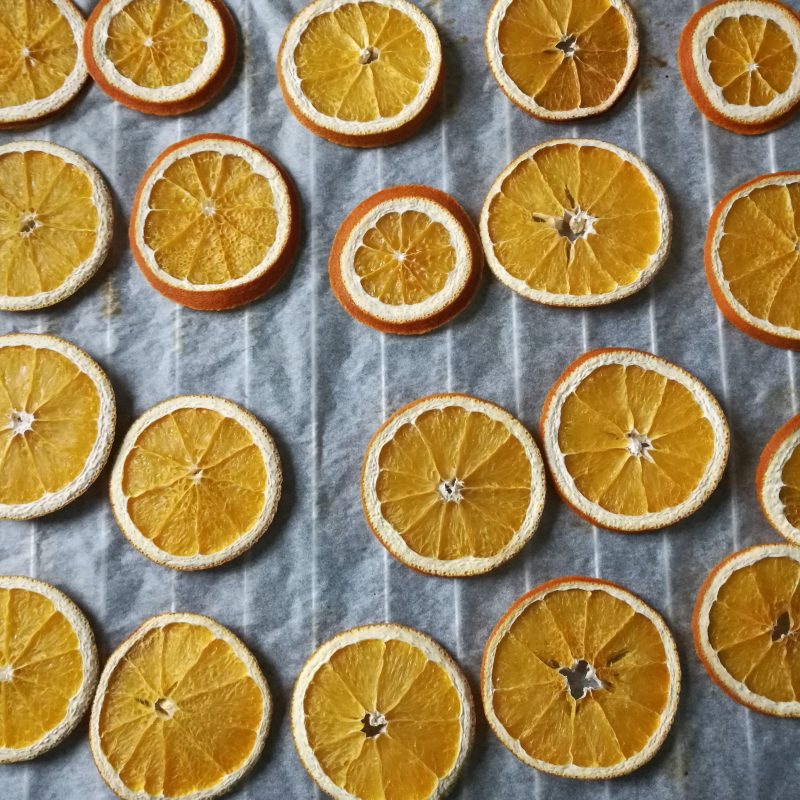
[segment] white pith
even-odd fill
[[[377,432],[366,453],[362,478],[362,491],[365,509],[370,526],[387,549],[402,562],[424,572],[449,577],[472,576],[490,571],[516,555],[535,533],[543,511],[545,494],[545,478],[543,461],[533,437],[517,419],[500,407],[471,396],[450,394],[434,396],[420,399],[390,419]],[[377,490],[377,483],[380,470],[379,461],[381,451],[395,436],[403,425],[414,422],[424,412],[454,407],[483,414],[503,425],[509,433],[514,436],[523,448],[531,468],[531,497],[524,520],[514,535],[502,549],[490,557],[465,556],[449,560],[423,556],[411,548],[396,529],[383,517]]]
[[[430,60],[428,71],[414,99],[397,115],[364,122],[342,120],[318,111],[304,93],[294,58],[294,53],[302,35],[313,18],[345,5],[358,4],[365,0],[314,0],[299,12],[290,23],[284,36],[279,65],[286,89],[293,102],[303,116],[322,129],[341,134],[359,136],[368,136],[398,129],[415,118],[424,109],[435,89],[442,66],[442,54],[440,41],[434,25],[416,6],[406,0],[366,0],[402,12],[415,23],[424,37]]]
[[[98,770],[109,787],[121,800],[151,800],[151,794],[131,790],[122,781],[103,751],[100,733],[100,715],[110,679],[116,668],[132,647],[153,629],[179,623],[203,627],[210,631],[214,637],[227,643],[244,665],[249,675],[258,687],[263,699],[263,713],[252,751],[241,766],[229,774],[216,786],[182,795],[182,800],[207,800],[225,794],[250,770],[261,755],[270,726],[272,711],[272,702],[269,687],[256,659],[246,645],[228,629],[211,618],[193,613],[172,612],[158,615],[148,619],[125,640],[111,655],[103,668],[92,705],[89,727],[89,741],[93,757]]]
[[[518,0],[497,0],[490,11],[485,34],[485,46],[490,68],[497,82],[515,103],[536,116],[548,120],[572,120],[599,114],[609,109],[619,98],[629,84],[638,64],[639,52],[638,30],[635,18],[626,0],[609,0],[609,6],[618,9],[623,19],[628,35],[628,45],[626,66],[613,91],[606,100],[597,105],[562,111],[555,111],[541,106],[529,95],[522,91],[505,70],[499,40],[499,29],[510,5]]]
[[[589,307],[608,304],[620,300],[638,292],[651,282],[668,257],[671,242],[672,218],[665,188],[649,167],[637,156],[612,144],[594,139],[572,138],[562,138],[548,141],[534,147],[516,158],[497,178],[490,189],[483,206],[480,219],[480,233],[487,262],[492,271],[500,281],[523,297],[546,305],[570,307]],[[532,288],[525,281],[510,274],[496,256],[489,230],[490,207],[495,196],[501,193],[503,183],[521,163],[544,149],[565,144],[580,147],[594,147],[609,151],[638,169],[656,196],[660,225],[660,243],[650,262],[641,272],[637,279],[630,284],[619,286],[611,292],[584,295],[555,293]]]
[[[72,732],[84,715],[91,701],[97,681],[98,671],[98,656],[93,633],[86,617],[70,598],[50,584],[31,578],[15,576],[0,576],[0,589],[19,589],[37,593],[47,598],[66,619],[76,634],[83,672],[81,685],[69,702],[64,718],[37,741],[27,747],[20,749],[0,747],[0,764],[4,764],[30,760],[55,747]],[[9,679],[13,679],[13,673]]]
[[[83,55],[82,45],[85,22],[77,8],[68,0],[51,0],[68,23],[73,33],[76,47],[76,61],[72,70],[58,89],[48,96],[14,106],[0,107],[0,125],[8,125],[33,121],[52,114],[64,107],[75,97],[85,83],[88,73]]]
[[[460,721],[461,735],[458,753],[454,766],[448,774],[442,777],[428,800],[439,800],[447,795],[452,788],[470,752],[474,738],[475,714],[471,691],[465,676],[458,665],[438,643],[428,636],[414,629],[401,625],[386,623],[354,628],[338,634],[320,646],[308,660],[298,676],[293,690],[290,713],[293,737],[300,758],[308,772],[323,791],[336,800],[359,800],[355,796],[335,784],[323,770],[309,742],[305,724],[304,700],[310,684],[316,673],[338,651],[344,647],[367,640],[401,641],[421,651],[428,660],[438,665],[445,671],[458,695],[461,707]]]
[[[713,675],[737,698],[742,702],[769,714],[785,717],[800,717],[800,700],[788,701],[774,701],[754,692],[742,682],[735,679],[723,665],[711,643],[708,634],[711,608],[716,601],[720,590],[735,571],[752,565],[765,558],[778,557],[788,558],[800,563],[800,548],[787,544],[769,544],[745,549],[735,554],[721,565],[705,590],[698,610],[696,634],[699,646]]]
[[[780,492],[784,485],[782,478],[784,467],[795,451],[800,443],[800,428],[785,437],[772,455],[768,465],[764,472],[759,491],[762,501],[761,505],[771,525],[790,542],[796,545],[800,545],[800,531],[788,519],[784,511],[784,505],[780,498]]]
[[[800,342],[800,329],[787,326],[780,326],[753,314],[739,301],[731,291],[729,281],[724,277],[723,266],[719,255],[721,242],[725,234],[725,222],[734,204],[739,200],[748,196],[755,190],[769,186],[786,186],[800,183],[800,172],[784,175],[766,175],[754,183],[741,187],[725,200],[724,206],[717,220],[713,235],[711,251],[711,268],[717,285],[730,306],[740,318],[756,329],[792,342]]]
[[[207,48],[203,59],[186,81],[174,85],[156,88],[141,86],[119,72],[106,53],[106,44],[111,20],[135,0],[111,0],[100,12],[94,26],[92,40],[92,53],[95,63],[109,84],[126,95],[142,101],[159,104],[173,103],[194,96],[212,80],[222,66],[226,53],[227,42],[222,19],[216,7],[207,0],[183,0],[206,25],[208,32],[206,40]]]
[[[61,285],[50,290],[27,296],[13,296],[0,294],[0,311],[20,311],[33,310],[51,306],[71,296],[79,289],[95,274],[106,258],[110,248],[113,230],[113,208],[110,193],[105,181],[96,168],[82,156],[68,149],[50,142],[29,140],[0,145],[0,158],[11,153],[42,152],[60,159],[81,171],[88,179],[92,188],[92,201],[97,211],[98,221],[94,246],[91,253],[87,259],[75,267]]]
[[[340,276],[349,297],[360,310],[377,319],[395,324],[410,323],[427,319],[446,308],[462,293],[470,278],[473,268],[473,258],[468,237],[461,223],[442,205],[424,197],[408,195],[383,201],[366,213],[353,228],[342,249],[338,264]],[[442,225],[447,231],[456,256],[456,262],[441,290],[418,303],[397,305],[385,303],[365,291],[354,267],[356,254],[367,232],[384,216],[391,213],[403,213],[415,211]]]
[[[97,363],[82,350],[70,342],[45,334],[16,333],[0,336],[0,348],[25,346],[54,351],[71,361],[92,381],[98,393],[99,403],[96,438],[82,471],[68,484],[57,492],[47,493],[37,500],[22,504],[0,504],[0,519],[29,519],[41,517],[63,507],[79,496],[95,481],[107,461],[113,440],[116,421],[116,410],[114,394],[110,381]]]
[[[781,116],[792,108],[800,99],[800,21],[787,10],[771,3],[754,0],[729,0],[729,2],[711,8],[700,18],[691,39],[691,56],[696,77],[706,98],[715,110],[726,118],[747,125],[755,125],[769,121]],[[794,74],[787,90],[774,98],[769,104],[762,106],[736,105],[725,100],[721,89],[710,76],[710,60],[706,52],[707,43],[720,23],[727,17],[737,17],[745,15],[753,15],[772,21],[780,27],[789,38],[797,58]]]
[[[127,433],[119,450],[111,472],[110,499],[113,513],[124,534],[138,550],[155,562],[174,569],[192,570],[205,569],[228,561],[249,549],[267,530],[276,515],[282,487],[282,469],[279,454],[273,439],[262,424],[250,413],[231,401],[219,397],[195,395],[175,397],[162,402],[151,408],[136,420]],[[140,532],[127,510],[128,499],[123,490],[124,467],[128,457],[144,430],[157,420],[180,409],[209,409],[237,422],[250,434],[263,459],[267,476],[263,508],[253,525],[231,544],[216,553],[187,556],[175,555],[160,548],[150,539]]]
[[[565,777],[587,779],[611,779],[627,774],[641,767],[653,757],[665,741],[674,720],[678,704],[681,685],[680,659],[675,641],[663,617],[650,606],[622,587],[585,578],[576,578],[545,589],[541,591],[534,590],[529,597],[503,619],[490,636],[486,646],[481,675],[481,692],[484,711],[491,727],[502,743],[522,762],[545,772]],[[666,664],[670,677],[668,697],[661,715],[661,722],[645,746],[636,754],[616,764],[609,766],[582,767],[574,764],[560,765],[537,759],[525,751],[518,740],[513,738],[495,713],[493,677],[495,657],[499,643],[509,632],[513,624],[530,605],[555,592],[575,589],[586,591],[603,591],[623,602],[652,622],[659,634],[666,658]]]
[[[158,168],[149,176],[141,187],[134,230],[136,246],[144,258],[146,266],[160,281],[184,292],[202,293],[233,289],[253,282],[265,274],[278,260],[287,246],[292,228],[296,221],[292,219],[289,187],[275,164],[262,153],[243,141],[223,139],[210,135],[178,147],[158,162]],[[163,176],[164,172],[178,160],[202,152],[211,152],[243,158],[255,174],[262,176],[268,181],[272,191],[277,224],[274,240],[261,262],[244,275],[220,283],[200,284],[174,277],[159,266],[155,252],[145,241],[145,224],[150,208],[150,196],[155,185]]]
[[[729,429],[723,413],[717,401],[700,381],[682,368],[651,354],[630,350],[613,350],[594,354],[574,369],[558,385],[547,408],[542,426],[545,452],[554,479],[568,501],[577,510],[600,526],[616,530],[637,532],[667,527],[690,515],[706,501],[720,481],[726,465],[730,446]],[[566,466],[565,458],[558,441],[562,409],[567,397],[597,369],[608,365],[635,366],[654,371],[670,380],[677,382],[689,391],[711,426],[714,438],[714,445],[711,457],[700,482],[688,498],[680,504],[659,511],[636,515],[625,515],[609,511],[582,494]]]

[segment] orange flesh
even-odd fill
[[[263,457],[249,432],[234,420],[209,409],[180,409],[153,422],[140,434],[124,465],[122,489],[127,499],[128,513],[139,531],[162,550],[177,556],[208,555],[227,548],[252,529],[264,507],[267,475]]]
[[[424,557],[452,560],[467,556],[490,557],[501,551],[521,527],[531,501],[531,466],[522,444],[504,425],[479,412],[471,412],[457,406],[448,406],[442,409],[427,411],[400,427],[394,437],[381,450],[376,488],[382,515],[399,533],[410,548]]]
[[[413,20],[402,12],[374,2],[346,3],[333,10],[314,17],[300,35],[293,56],[303,93],[318,112],[341,120],[361,122],[368,122],[397,116],[416,98],[429,69],[431,61],[423,34]]]
[[[187,81],[206,56],[208,29],[205,23],[184,0],[134,0],[113,17],[109,25],[105,48],[107,56],[121,74],[139,86],[154,89],[176,85]]]
[[[734,679],[743,683],[753,692],[774,701],[795,701],[800,699],[800,564],[793,559],[782,557],[765,557],[753,564],[736,570],[722,586],[710,610],[708,633],[710,643],[724,667]]]
[[[364,290],[371,296],[391,305],[399,305],[420,303],[443,289],[449,275],[456,266],[456,254],[448,231],[442,224],[417,211],[390,212],[379,218],[375,225],[368,230],[355,254],[354,268]]]
[[[0,155],[0,294],[12,297],[27,297],[56,289],[91,256],[96,243],[99,220],[91,182],[81,170],[56,156],[36,151]]]
[[[718,251],[723,276],[735,298],[754,316],[779,326],[800,329],[800,182],[796,181],[783,185],[770,185],[754,189],[734,202],[728,210]]]
[[[72,29],[52,0],[0,0],[0,108],[7,108],[21,105],[50,96],[62,86],[75,67],[78,56],[78,50]]]
[[[688,499],[698,486],[712,457],[714,445],[713,430],[696,399],[684,386],[654,371],[635,366],[608,365],[596,368],[564,401],[558,434],[559,447],[564,456],[566,468],[585,497],[613,514],[634,515],[657,512],[677,505]]]
[[[0,747],[21,749],[34,744],[64,719],[70,702],[80,689],[83,679],[83,665],[76,633],[65,617],[56,609],[51,601],[39,593],[22,589],[0,589]]]
[[[100,399],[93,381],[67,358],[51,350],[26,346],[0,347],[0,503],[9,504],[29,503],[65,487],[82,473],[97,437]]]
[[[362,800],[423,800],[431,796],[441,779],[452,770],[458,757],[461,737],[461,702],[452,681],[442,667],[428,659],[420,649],[400,641],[366,640],[340,648],[313,676],[304,699],[305,723],[309,743],[326,775],[338,786]]]
[[[796,528],[800,528],[800,448],[796,447],[784,465],[781,475],[782,486],[779,493],[779,497],[786,519]]]
[[[158,266],[172,277],[197,285],[222,284],[245,276],[263,262],[276,238],[278,222],[273,191],[267,178],[255,172],[247,161],[237,156],[225,155],[209,150],[180,158],[169,166],[155,183],[151,192],[144,228],[144,241],[153,251]]]
[[[493,197],[489,207],[488,228],[496,257],[505,270],[535,290],[558,294],[581,295],[607,293],[634,282],[651,263],[661,243],[661,224],[657,196],[639,169],[610,151],[592,146],[565,143],[546,147],[520,162],[503,181],[499,193]]]
[[[610,767],[634,756],[644,748],[658,729],[668,700],[671,680],[664,645],[653,622],[604,590],[566,589],[552,592],[532,603],[523,611],[497,645],[491,677],[494,710],[502,725],[530,756],[551,764],[585,767]],[[580,661],[591,667],[594,689],[576,684],[572,692],[567,676],[559,670],[574,670]]]
[[[540,106],[551,111],[564,111],[600,106],[612,95],[624,73],[628,60],[630,36],[621,13],[607,0],[513,0],[499,26],[498,41],[505,71],[521,91],[529,96]]]
[[[712,80],[719,86],[726,101],[734,105],[765,106],[788,89],[797,65],[797,56],[787,35],[775,22],[757,16],[744,15],[737,17],[727,17],[722,20],[706,44],[706,53],[709,59],[709,70]]]
[[[228,775],[241,767],[253,749],[264,712],[264,698],[247,668],[228,643],[215,637],[206,627],[185,623],[171,623],[150,631],[130,648],[111,674],[100,711],[99,728],[102,750],[114,770],[128,789],[156,796],[179,797],[216,786]]]

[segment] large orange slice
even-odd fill
[[[800,447],[800,415],[794,417],[781,427],[769,441],[762,452],[758,465],[756,476],[757,493],[762,510],[773,528],[792,543],[800,546]]]

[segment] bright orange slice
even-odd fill
[[[800,717],[800,548],[785,544],[771,544],[746,548],[726,558],[712,570],[698,593],[693,619],[694,639],[697,653],[714,682],[735,700],[765,714],[786,717]]]
[[[433,800],[444,797],[451,788],[465,762],[473,741],[475,718],[470,688],[460,668],[440,645],[422,633],[398,624],[367,625],[340,633],[320,647],[305,664],[296,681],[291,706],[292,734],[302,763],[319,787],[336,800]]]
[[[794,417],[779,429],[766,445],[759,460],[756,476],[757,493],[762,510],[773,528],[793,544],[800,545],[800,447],[800,415]]]
[[[676,644],[662,616],[636,596],[611,582],[567,576],[545,583],[522,596],[499,621],[486,643],[481,671],[481,691],[486,718],[499,739],[512,753],[529,766],[564,777],[605,780],[629,773],[651,760],[666,739],[677,710],[680,686],[680,665]]]
[[[614,104],[629,84],[638,64],[639,46],[636,21],[628,3],[622,0],[495,0],[488,19],[485,38],[486,51],[492,73],[503,91],[515,104],[537,118],[558,121],[576,119],[602,113]]]

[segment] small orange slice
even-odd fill
[[[725,559],[713,569],[701,588],[696,601],[693,622],[695,646],[699,657],[714,682],[736,701],[762,713],[785,717],[800,717],[800,548],[784,544],[758,545],[741,550]]]
[[[769,441],[762,452],[757,469],[756,480],[757,493],[761,507],[767,519],[774,529],[792,543],[800,546],[800,447],[800,414],[781,427]]]

